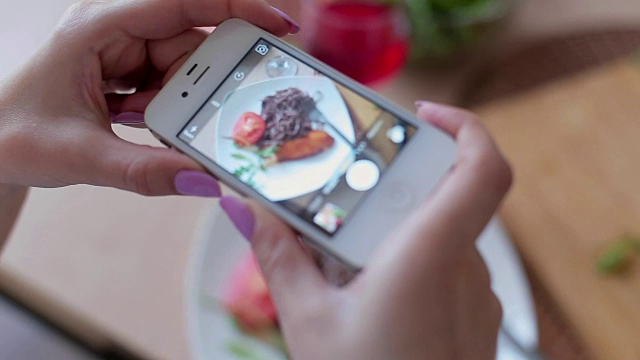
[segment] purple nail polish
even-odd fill
[[[135,112],[124,112],[119,114],[112,117],[112,123],[117,124],[140,124],[144,123],[144,114]]]
[[[190,170],[180,170],[177,174],[174,180],[174,184],[176,189],[179,194],[190,196],[211,197],[219,197],[221,193],[220,187],[216,179],[210,175],[203,172]]]
[[[300,31],[300,27],[298,23],[294,20],[289,15],[275,7],[271,6],[272,9],[280,16],[289,23],[290,27],[289,33],[291,34],[295,34],[299,32]]]
[[[253,213],[244,201],[230,196],[221,197],[220,203],[221,207],[240,232],[247,240],[251,241],[253,235],[255,223],[255,217]]]
[[[419,101],[415,101],[415,104],[414,102],[416,108],[419,109],[424,106],[434,105],[433,104],[433,103],[428,101],[422,100],[417,100]]]

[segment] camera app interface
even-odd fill
[[[375,104],[327,77],[261,38],[179,134],[181,139],[269,200],[280,204],[331,235],[335,233],[371,189],[376,186],[387,168],[416,131],[415,127],[380,108]]]

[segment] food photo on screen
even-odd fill
[[[335,233],[367,192],[377,184],[383,172],[414,132],[414,128],[357,94],[275,47],[259,42],[247,55],[185,129],[184,140],[188,140],[190,145],[270,201],[279,203],[329,234]],[[197,128],[197,133],[188,133]]]

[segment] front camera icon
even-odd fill
[[[269,50],[268,46],[264,45],[265,44],[261,44],[256,47],[255,51],[261,55],[264,56],[269,52]]]

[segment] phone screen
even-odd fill
[[[180,139],[271,201],[280,204],[330,235],[335,234],[366,196],[379,182],[385,171],[416,132],[416,127],[390,113],[265,40],[261,38],[252,48],[178,135]]]

